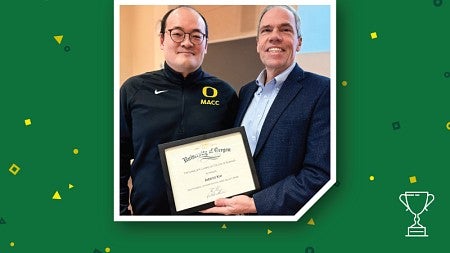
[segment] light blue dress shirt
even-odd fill
[[[250,148],[253,156],[256,147],[263,124],[270,109],[276,97],[284,82],[287,78],[290,73],[293,69],[296,63],[294,62],[291,66],[268,82],[265,86],[266,70],[264,69],[259,75],[256,80],[256,84],[258,85],[258,89],[254,94],[252,101],[249,106],[242,121],[241,125],[245,127],[246,134],[248,139]]]

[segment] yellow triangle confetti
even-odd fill
[[[57,200],[61,200],[62,199],[58,191],[56,191],[52,198],[52,199]]]
[[[226,224],[223,224],[222,227],[222,229],[226,229],[227,228]]]
[[[62,38],[63,40],[63,35],[57,35],[53,36],[57,43],[60,44],[61,44]]]
[[[72,184],[68,184],[68,188],[71,189],[74,187]]]
[[[268,235],[272,233],[273,232],[269,229],[267,229],[267,233]]]
[[[308,222],[307,224],[310,225],[315,225],[315,223],[312,217]]]

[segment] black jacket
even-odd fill
[[[233,88],[223,81],[206,73],[200,68],[185,78],[165,64],[165,69],[146,73],[132,77],[125,82],[120,90],[120,206],[121,214],[129,214],[128,208],[129,190],[127,182],[131,175],[133,185],[130,200],[134,214],[143,215],[170,214],[169,204],[158,149],[158,144],[221,130],[232,127],[236,113],[238,101],[237,96]],[[130,166],[130,159],[134,160]]]

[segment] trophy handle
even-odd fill
[[[404,211],[408,211],[408,204],[406,202],[406,197],[405,193],[401,193],[403,194],[400,194],[399,199],[404,205],[407,209]],[[404,200],[401,198],[404,197]],[[434,201],[434,196],[433,199]]]
[[[427,208],[434,200],[435,198],[433,194],[428,193],[427,196],[427,202],[425,208],[426,211],[428,211]],[[430,196],[431,196],[431,201],[428,201]]]

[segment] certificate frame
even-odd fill
[[[249,196],[260,189],[260,186],[244,127],[237,127],[229,129],[187,138],[158,145],[162,166],[164,176],[167,188],[167,193],[172,214],[181,215],[191,214],[214,206],[214,200],[218,198],[225,198],[243,194]],[[221,188],[232,185],[235,185],[237,189]],[[234,140],[234,144],[229,142]],[[185,199],[190,197],[189,201]],[[204,195],[207,192],[206,198]]]

